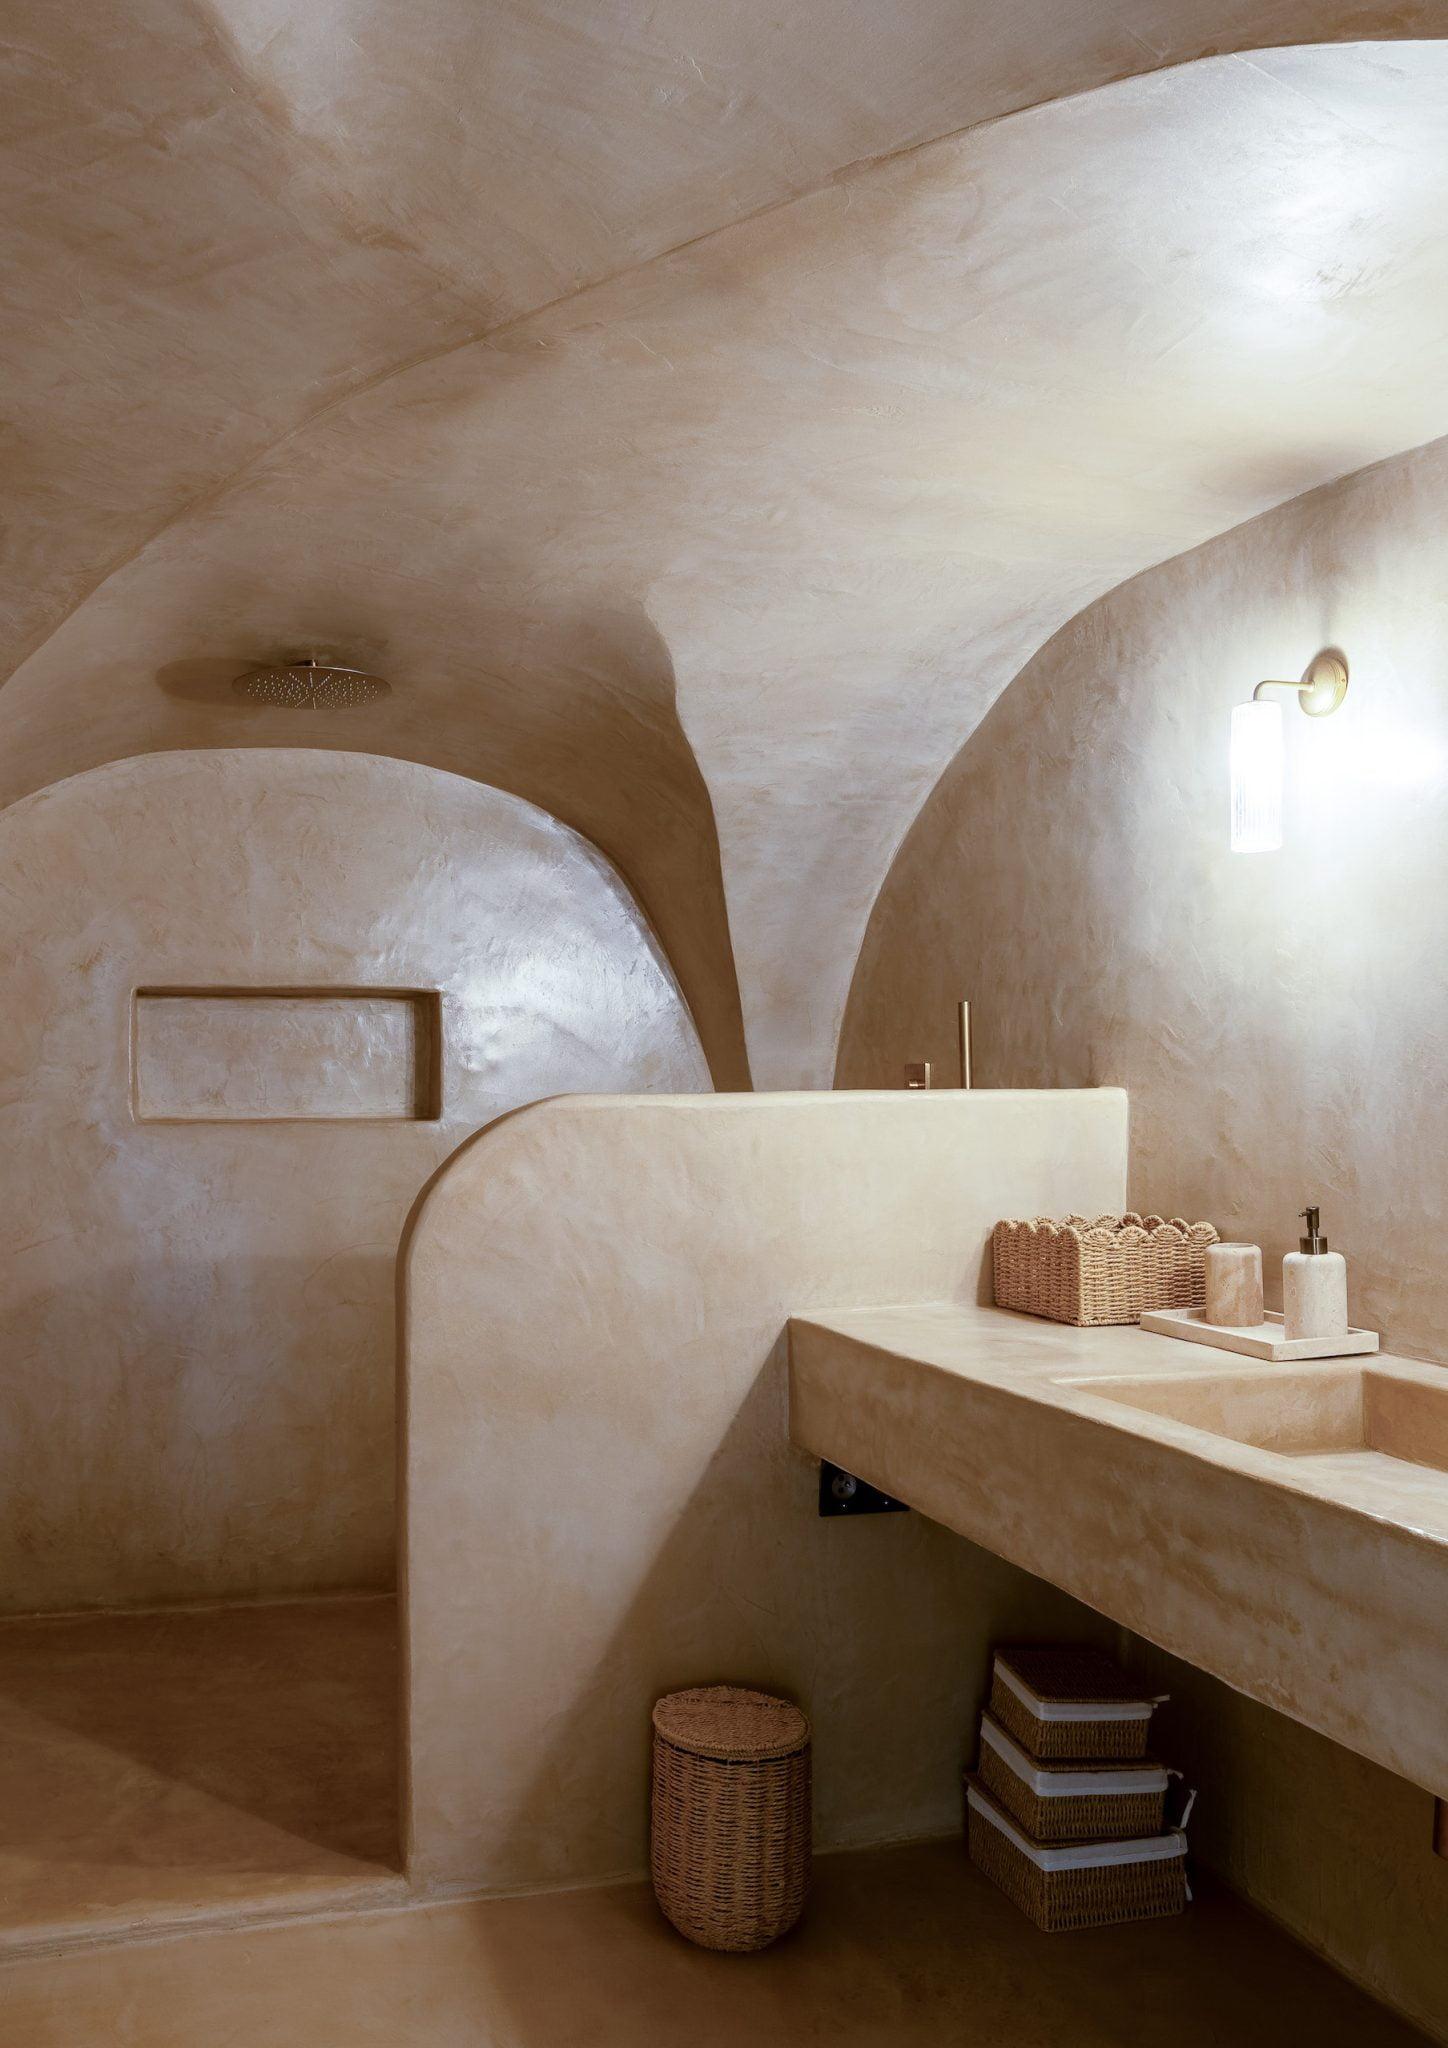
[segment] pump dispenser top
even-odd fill
[[[1320,1212],[1318,1206],[1310,1206],[1298,1213],[1307,1223],[1307,1234],[1299,1239],[1301,1253],[1314,1256],[1325,1254],[1329,1250],[1327,1238],[1320,1233]]]

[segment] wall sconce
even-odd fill
[[[1232,710],[1230,749],[1231,785],[1231,849],[1235,852],[1258,852],[1279,850],[1282,843],[1282,808],[1285,752],[1281,703],[1264,700],[1264,691],[1295,691],[1301,710],[1313,718],[1329,715],[1343,703],[1348,685],[1348,667],[1343,657],[1326,651],[1313,658],[1299,683],[1264,681],[1258,684],[1251,699]]]

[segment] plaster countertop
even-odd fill
[[[1419,1387],[1448,1394],[1448,1371],[1391,1355],[1282,1367],[1128,1328],[1082,1330],[986,1307],[938,1303],[791,1318],[791,1434],[799,1447],[836,1463],[1202,1669],[1441,1796],[1448,1791],[1448,1475],[1368,1450],[1295,1456],[1122,1404],[1120,1379],[1314,1375],[1369,1368],[1411,1398]]]

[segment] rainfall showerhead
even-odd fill
[[[340,664],[319,661],[313,656],[281,664],[259,667],[236,678],[232,687],[237,695],[253,703],[295,710],[330,710],[352,708],[390,694],[391,685],[380,676]]]

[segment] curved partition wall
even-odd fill
[[[1125,1175],[1126,1098],[1112,1092],[827,1094],[666,1100],[575,1098],[537,1105],[484,1131],[449,1162],[422,1200],[403,1248],[405,1835],[411,1880],[425,1889],[505,1889],[593,1880],[644,1867],[649,1709],[668,1688],[724,1678],[780,1688],[807,1700],[816,1731],[816,1835],[821,1847],[944,1831],[958,1824],[958,1750],[991,1633],[1090,1629],[1093,1619],[1047,1587],[915,1515],[843,1523],[818,1519],[815,1464],[788,1443],[784,1330],[789,1314],[816,1306],[975,1298],[988,1286],[988,1233],[1000,1215],[1120,1209]]]
[[[707,1089],[708,1075],[688,1012],[638,910],[614,872],[574,833],[516,798],[419,765],[355,755],[244,749],[116,762],[0,813],[0,1174],[8,1219],[0,1267],[0,1337],[8,1395],[0,1451],[0,1598],[12,1613],[391,1585],[393,1574],[393,1298],[397,1237],[418,1188],[463,1135],[509,1107],[561,1089]]]
[[[0,210],[16,241],[0,328],[6,370],[0,679],[0,1953],[487,1889],[578,1884],[642,1866],[647,1706],[663,1688],[726,1677],[798,1691],[816,1720],[822,1846],[955,1829],[960,1738],[990,1639],[1106,1624],[917,1513],[826,1525],[785,1421],[784,1328],[793,1314],[972,1300],[1002,1214],[1176,1207],[1278,1250],[1295,1211],[1316,1200],[1355,1266],[1355,1320],[1442,1352],[1447,957],[1435,889],[1448,758],[1439,520],[1448,485],[1448,0],[733,1],[383,0],[19,0],[19,117],[0,138]],[[1406,2011],[1443,2014],[1448,1864],[1395,1780],[1189,1671],[1172,1674],[1209,1785],[1193,1841],[1273,1913]],[[1227,852],[1227,710],[1338,642],[1353,692],[1321,732],[1288,731],[1287,851],[1265,868]],[[973,1538],[1010,1511],[1001,1462],[969,1423],[970,1461],[932,1436]],[[907,1061],[954,1079],[960,999],[974,1005],[978,1091],[903,1092]],[[868,1380],[856,1426],[815,1450],[878,1449]],[[1147,1612],[1054,1573],[1133,1629]]]

